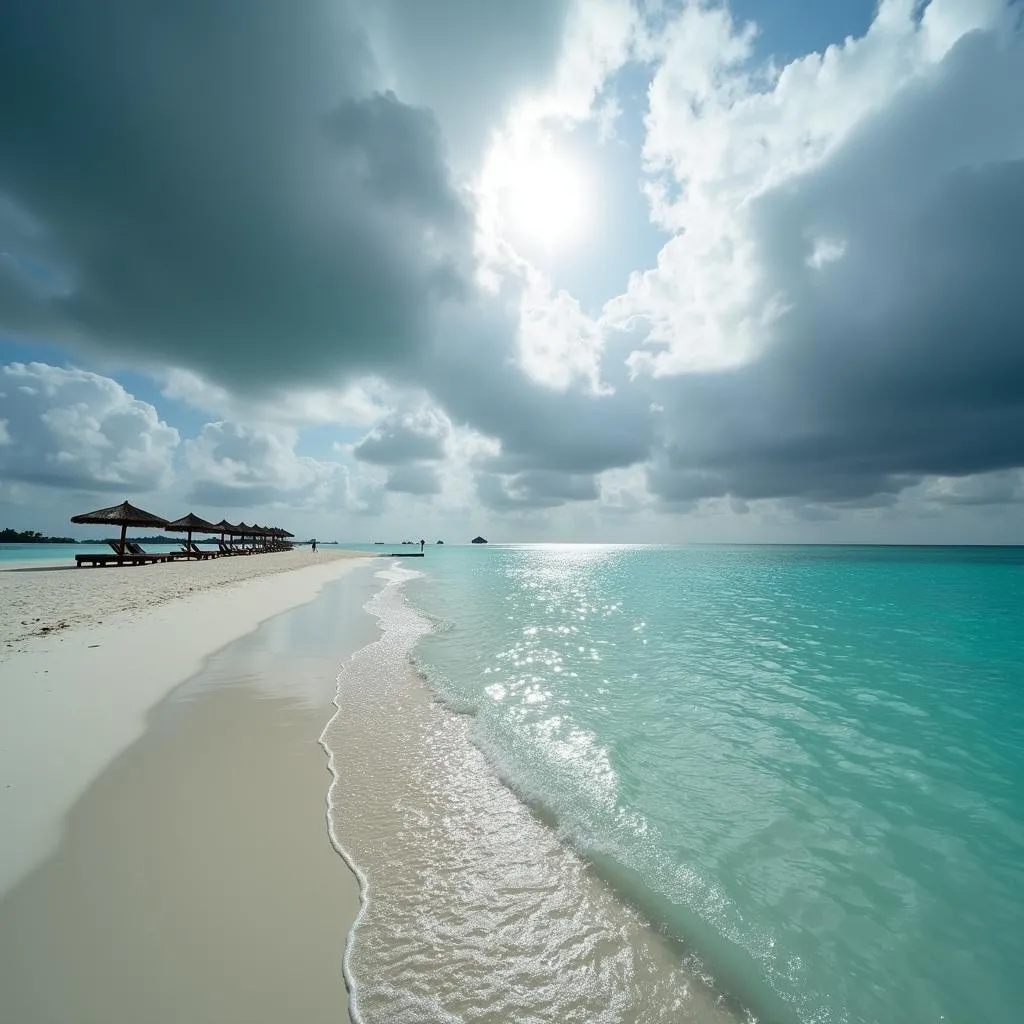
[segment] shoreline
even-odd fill
[[[271,1024],[292,1019],[318,1024],[348,1023],[348,999],[341,966],[346,936],[358,910],[358,884],[330,845],[324,824],[325,768],[312,725],[316,715],[284,701],[226,688],[197,697],[191,707],[174,704],[156,710],[151,730],[128,749],[95,781],[66,817],[64,838],[52,855],[0,899],[0,1018],[21,1024],[105,1024],[203,1022],[207,1024]]]
[[[473,716],[460,712],[434,690],[412,653],[431,629],[431,620],[404,588],[417,574],[400,566],[382,575],[389,580],[366,607],[380,624],[381,637],[357,652],[338,679],[337,713],[325,727],[321,741],[331,754],[330,817],[334,846],[354,868],[361,885],[361,909],[349,937],[345,961],[353,1020],[417,1024],[427,1020],[469,1019],[492,1023],[522,1019],[606,1022],[636,1020],[698,1024],[735,1024],[749,1018],[712,985],[700,961],[654,925],[559,829],[543,819],[471,735]]]
[[[270,1024],[290,1018],[327,1023],[346,1019],[348,1000],[342,966],[345,942],[360,906],[357,880],[330,844],[326,795],[331,778],[319,739],[345,661],[380,632],[362,607],[380,582],[368,574],[329,582],[318,600],[291,607],[207,658],[200,672],[168,694],[145,715],[145,731],[101,771],[62,819],[62,837],[53,852],[0,899],[0,1016],[32,1024],[62,1019],[109,1024],[132,1020]]]
[[[69,595],[49,582],[36,591],[51,610],[63,600],[95,623],[25,639],[0,654],[0,894],[10,887],[57,847],[64,815],[105,768],[146,730],[146,714],[176,688],[196,675],[211,656],[279,614],[312,601],[325,585],[371,562],[358,556],[338,556],[295,565],[280,560],[269,567],[247,564],[235,567],[242,575],[230,580],[208,575],[206,589],[181,591],[200,570],[215,569],[218,562],[162,565],[105,572],[74,571],[83,582]],[[119,595],[122,603],[141,600],[135,588],[150,584],[157,603],[110,613],[101,604],[105,593],[92,584],[132,588]],[[227,564],[290,558],[287,553],[222,560]],[[13,574],[0,572],[0,601]],[[24,574],[33,582],[67,573]],[[186,570],[162,577],[150,576],[150,570]],[[18,579],[19,590],[32,594],[31,586]]]
[[[0,622],[0,663],[12,655],[31,649],[34,640],[80,628],[102,625],[119,615],[130,616],[143,609],[254,579],[365,557],[364,553],[339,550],[312,552],[305,548],[288,551],[196,561],[180,561],[142,566],[110,567],[105,570],[79,569],[74,563],[41,561],[0,563],[0,601],[7,613]]]

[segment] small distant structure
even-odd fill
[[[481,536],[477,536],[470,542],[473,544],[486,544],[489,542]]]
[[[442,545],[445,543],[444,541],[439,539],[436,543],[438,545]]]

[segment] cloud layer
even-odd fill
[[[180,439],[177,431],[162,421],[154,407],[131,396],[114,380],[81,370],[69,370],[38,363],[26,364],[15,363],[0,367],[0,477],[3,481],[113,493],[148,492],[166,485],[171,479],[171,463]]]
[[[14,256],[6,281],[15,313],[8,328],[118,350],[153,363],[191,367],[237,387],[272,380],[312,380],[354,369],[379,368],[407,359],[417,344],[432,304],[465,291],[472,228],[469,210],[449,178],[440,130],[431,111],[402,104],[391,92],[374,91],[371,56],[345,6],[313,0],[299,18],[290,7],[267,1],[177,4],[171,16],[161,3],[102,0],[89,5],[45,1],[6,7],[0,37],[0,88],[19,102],[3,105],[0,186],[21,213],[28,228],[6,240]]]
[[[0,88],[18,101],[0,106],[0,331],[65,347],[79,359],[145,369],[163,381],[165,397],[204,411],[207,422],[179,447],[192,501],[229,506],[274,502],[381,513],[395,495],[509,516],[593,506],[615,521],[652,513],[762,515],[763,503],[808,522],[872,509],[961,508],[1018,501],[1024,453],[1024,306],[1015,257],[1024,228],[1024,30],[1009,0],[882,0],[869,33],[780,66],[761,59],[755,27],[737,23],[722,4],[685,2],[657,11],[621,0],[501,4],[312,1],[297,13],[271,0],[165,4],[39,0],[0,12]],[[592,316],[554,274],[531,266],[507,240],[487,187],[510,154],[564,143],[606,160],[611,119],[639,80],[645,104],[635,125],[639,179],[618,184],[645,193],[652,221],[669,237],[655,258],[637,253],[628,287]],[[166,484],[179,438],[154,409],[104,376],[17,362],[4,370],[0,460],[6,479],[51,485],[152,488]],[[303,454],[303,431],[329,425],[343,432],[315,455]]]
[[[888,3],[861,49],[884,48],[889,59],[875,67],[869,54],[833,54],[804,74],[808,105],[819,82],[841,77],[846,95],[891,75],[897,53],[917,53],[918,73],[832,138],[820,142],[781,183],[771,182],[784,158],[750,170],[742,203],[719,209],[728,232],[707,250],[700,239],[710,228],[705,211],[680,205],[673,214],[697,226],[665,247],[659,268],[637,281],[627,302],[653,326],[647,349],[633,356],[636,368],[659,376],[658,396],[665,402],[664,444],[649,473],[652,490],[673,502],[730,494],[744,499],[795,496],[830,503],[893,494],[925,475],[961,475],[1008,468],[1024,463],[1024,350],[1018,342],[1024,311],[1012,256],[1024,223],[1024,129],[1013,98],[1024,92],[1024,49],[1020,35],[992,4],[989,25],[949,42],[951,5],[935,2],[919,22]],[[737,188],[736,174],[723,166],[704,173],[701,189]],[[708,280],[722,283],[712,311],[699,311],[697,287]],[[767,106],[766,95],[741,92],[728,111],[743,123],[739,108]],[[657,346],[668,318],[690,317]],[[776,93],[790,89],[786,71],[773,86]],[[697,261],[704,264],[703,278],[686,273]],[[780,129],[783,149],[793,141]],[[973,12],[984,23],[983,4]]]

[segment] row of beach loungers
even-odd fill
[[[121,526],[121,539],[106,541],[114,554],[102,552],[75,555],[76,566],[142,565],[183,560],[207,560],[222,557],[292,550],[291,533],[280,528],[222,522],[214,525],[192,514],[172,522],[125,503],[121,505],[72,517],[73,523],[105,524]],[[169,531],[187,533],[188,537],[179,548],[148,552],[137,543],[127,539],[125,533],[128,527],[165,529]],[[192,539],[193,533],[220,535],[215,547],[200,548]]]
[[[115,554],[99,553],[76,554],[75,559],[79,566],[85,565],[98,566],[122,563],[135,565],[188,560],[205,560],[224,556],[247,555],[277,551],[291,550],[293,546],[289,544],[277,544],[265,546],[247,547],[218,541],[217,549],[201,548],[194,542],[190,545],[182,544],[180,549],[161,551],[147,551],[135,542],[126,541],[125,545],[126,551],[122,554],[119,547],[120,541],[108,540],[107,543]]]

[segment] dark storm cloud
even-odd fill
[[[515,86],[553,65],[566,4],[482,5],[471,3],[352,5],[316,0],[297,6],[269,1],[180,2],[7,3],[0,14],[0,91],[16,100],[0,106],[0,195],[17,216],[0,217],[3,242],[17,257],[0,264],[0,328],[120,354],[136,362],[187,367],[233,390],[265,391],[294,385],[327,383],[367,370],[428,387],[459,420],[503,441],[508,472],[541,467],[586,473],[643,458],[650,440],[647,417],[630,403],[556,393],[527,380],[516,367],[516,320],[501,301],[480,298],[472,284],[472,215],[446,164],[445,141],[433,113],[374,89],[380,77],[362,27],[384,16],[393,55],[409,52],[408,75],[473,108],[493,101],[495,118]],[[421,449],[387,454],[393,440],[367,439],[355,454],[372,462],[441,457],[437,439],[412,439]]]
[[[498,509],[539,508],[597,497],[595,473],[650,460],[649,487],[676,508],[725,493],[741,500],[794,496],[810,504],[880,503],[927,474],[960,475],[1004,470],[1024,463],[1024,305],[1018,254],[1024,234],[1024,56],[1019,40],[979,33],[964,38],[942,63],[850,136],[823,166],[748,203],[750,237],[761,273],[758,310],[775,298],[788,310],[772,325],[762,354],[741,369],[652,380],[628,378],[619,345],[605,351],[601,375],[614,394],[553,390],[531,380],[517,367],[515,293],[488,300],[475,291],[471,211],[447,164],[448,133],[472,150],[519,84],[543,79],[553,65],[566,3],[480,4],[464,0],[349,5],[338,0],[242,0],[159,2],[8,0],[0,13],[0,329],[193,370],[234,391],[331,384],[364,371],[429,391],[453,421],[501,440],[501,454],[477,467],[480,499]],[[443,458],[445,436],[394,422],[372,433],[354,449],[357,458],[395,468]],[[840,245],[838,260],[809,266],[814,239]],[[296,471],[294,493],[327,486]],[[383,90],[384,81],[409,81],[401,96]],[[387,53],[366,34],[383,25]],[[223,475],[208,478],[222,488],[246,489]]]
[[[470,217],[448,176],[440,131],[432,114],[372,90],[371,55],[339,3],[182,2],[6,3],[0,16],[0,121],[0,190],[40,228],[51,274],[68,278],[69,287],[44,289],[21,273],[21,293],[4,301],[3,325],[24,332],[47,332],[162,362],[190,366],[228,384],[293,381],[393,363],[407,358],[419,342],[429,303],[459,292],[468,265]],[[10,267],[0,288],[11,290]]]
[[[775,325],[773,342],[759,359],[739,369],[679,378],[656,385],[667,411],[663,421],[665,442],[649,474],[650,489],[670,503],[729,493],[743,499],[796,496],[838,505],[871,496],[880,504],[922,476],[975,474],[1024,464],[1024,291],[1020,284],[1019,255],[1024,229],[1024,129],[1018,98],[1024,94],[1024,52],[1019,35],[1011,41],[979,33],[962,39],[935,74],[896,99],[886,112],[849,138],[823,167],[757,200],[750,209],[753,237],[764,274],[763,296],[778,296],[789,309]],[[808,260],[815,238],[842,244],[842,256],[817,268]]]

